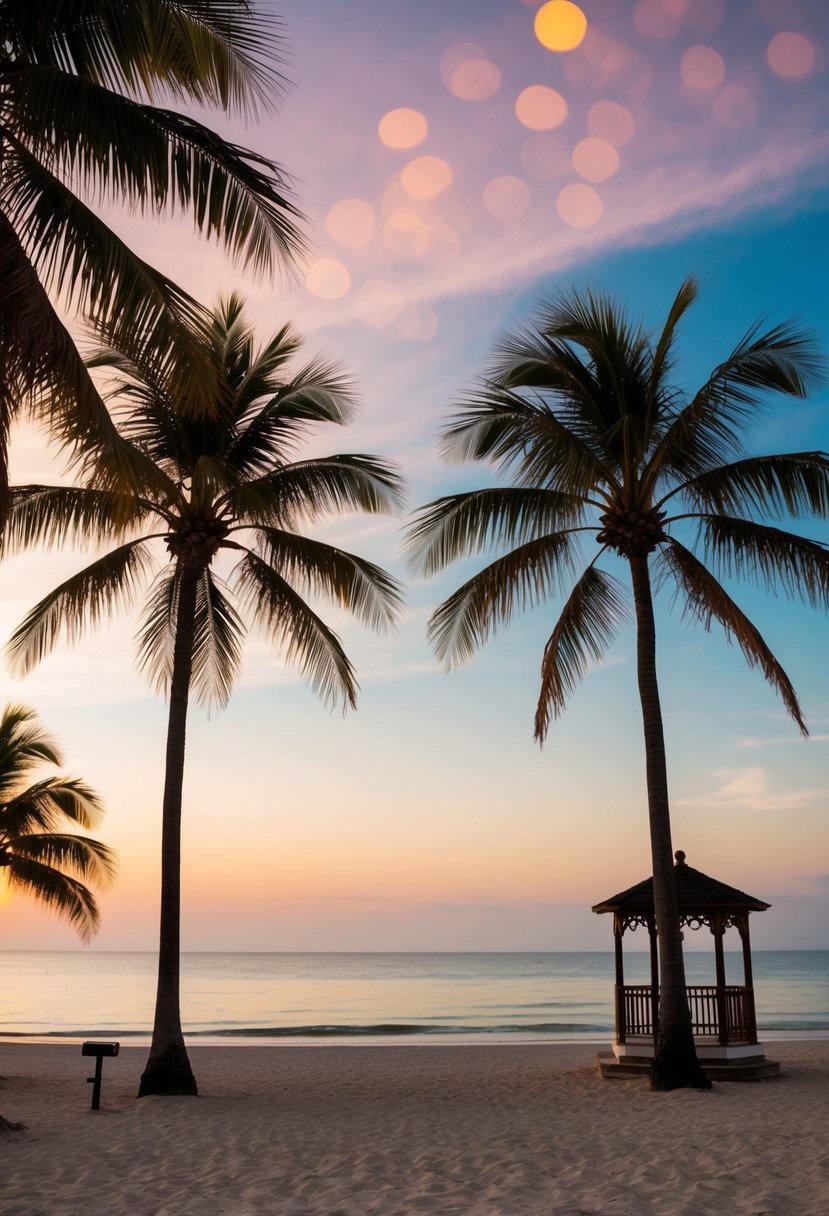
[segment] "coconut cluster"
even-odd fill
[[[627,557],[647,554],[653,551],[665,537],[663,526],[665,513],[652,508],[644,511],[632,509],[628,510],[612,508],[600,515],[600,520],[603,525],[597,536],[597,541],[614,549],[622,555]]]
[[[207,565],[218,550],[228,531],[226,523],[222,519],[193,516],[181,521],[175,532],[170,533],[165,539],[171,555],[182,560],[186,564]]]

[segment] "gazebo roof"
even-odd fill
[[[738,910],[749,911],[767,910],[771,905],[717,880],[687,865],[685,859],[685,853],[680,850],[676,854],[675,874],[679,912],[685,915],[702,912]],[[653,912],[653,879],[649,878],[591,907],[594,913],[619,912]]]

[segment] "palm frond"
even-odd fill
[[[591,564],[585,570],[574,586],[545,647],[541,668],[541,687],[536,711],[534,738],[540,742],[544,741],[552,718],[560,715],[569,696],[586,673],[590,664],[601,660],[628,614],[623,588],[618,581]]]
[[[796,693],[786,673],[767,645],[757,629],[730,597],[718,581],[692,553],[671,537],[668,543],[660,548],[659,560],[670,572],[684,596],[684,612],[700,622],[707,631],[711,631],[712,622],[716,620],[722,628],[728,641],[736,640],[749,666],[759,667],[766,680],[780,696],[787,711],[798,725],[803,735],[808,733]]]
[[[207,569],[199,581],[197,592],[191,681],[199,701],[202,705],[226,705],[241,664],[244,629],[243,623],[216,577]]]
[[[463,460],[485,460],[505,471],[515,470],[519,484],[557,488],[566,485],[573,494],[588,494],[601,484],[616,485],[616,478],[610,464],[580,436],[569,429],[543,400],[526,400],[517,392],[492,382],[485,382],[472,394],[442,431],[441,450],[447,458]]]
[[[43,729],[38,722],[34,711],[27,707],[7,704],[0,719],[0,803],[8,801],[34,768],[43,763],[58,765],[62,762],[58,745]]]
[[[25,675],[57,644],[62,635],[71,643],[78,639],[88,625],[94,625],[119,604],[129,602],[135,591],[138,581],[148,573],[152,560],[146,540],[137,540],[128,543],[112,551],[68,579],[42,599],[15,630],[8,644],[7,653],[13,667]]]
[[[829,460],[824,452],[814,451],[755,457],[716,467],[677,488],[676,493],[681,493],[701,510],[744,516],[754,512],[778,517],[786,513],[794,517],[809,514],[826,517],[829,513]]]
[[[52,777],[41,780],[4,802],[0,809],[0,822],[3,832],[14,838],[33,832],[55,832],[65,818],[84,828],[91,828],[99,821],[103,809],[99,795],[82,780]]]
[[[771,591],[782,589],[789,598],[802,598],[815,607],[829,608],[829,546],[786,531],[738,518],[716,515],[699,517],[699,527],[706,554],[719,573],[727,577],[747,578]]]
[[[240,593],[250,614],[266,628],[274,644],[284,649],[287,662],[297,668],[323,702],[333,707],[339,702],[345,707],[355,707],[358,688],[354,670],[337,637],[283,578],[259,557],[249,551],[238,565],[235,572]]]
[[[145,471],[143,457],[121,438],[64,324],[60,320],[6,217],[0,211],[0,280],[4,284],[0,297],[0,347],[3,351],[3,365],[0,374],[0,438],[4,442],[9,419],[19,408],[28,408],[41,417],[47,416],[53,436],[61,443],[80,451],[80,467],[87,472],[99,467],[123,488],[138,489]],[[7,476],[6,462],[0,459],[0,510]]]
[[[427,575],[433,575],[453,561],[492,546],[520,545],[558,528],[574,526],[583,520],[585,503],[577,496],[554,490],[523,487],[488,488],[447,496],[425,505],[417,513],[409,531],[407,546],[412,564]]]
[[[65,874],[50,865],[35,858],[10,853],[6,856],[10,864],[6,869],[10,886],[29,894],[57,915],[68,920],[78,933],[82,941],[88,941],[98,929],[100,921],[98,906],[94,896],[81,880]]]
[[[14,553],[37,545],[56,546],[68,542],[90,542],[112,537],[117,538],[147,520],[155,510],[154,505],[131,496],[87,487],[30,485],[11,488],[7,525],[0,542],[5,553]]]
[[[371,455],[343,454],[295,462],[259,478],[239,484],[228,496],[227,505],[239,520],[264,525],[272,523],[288,526],[317,521],[327,515],[362,511],[370,514],[391,513],[403,504],[403,481],[397,469],[392,463]]]
[[[155,692],[166,696],[172,679],[178,597],[179,569],[178,562],[161,569],[154,580],[146,599],[136,638],[138,646],[138,669],[146,673]]]
[[[327,543],[277,529],[258,528],[255,534],[257,538],[257,556],[294,587],[297,583],[303,594],[323,595],[352,614],[370,628],[380,631],[395,624],[401,608],[401,590],[398,582],[377,565]]]
[[[685,481],[694,479],[721,465],[742,460],[745,454],[745,437],[763,414],[767,401],[773,393],[804,398],[811,386],[821,382],[824,366],[813,337],[792,322],[785,322],[761,334],[759,323],[755,323],[727,359],[719,365],[690,401],[678,411],[653,451],[644,479],[649,484],[668,476]]]
[[[562,576],[573,569],[576,554],[575,539],[570,531],[563,531],[547,535],[520,546],[491,563],[465,583],[434,612],[429,622],[428,633],[439,659],[450,668],[464,663],[501,626],[509,623],[514,612],[536,606],[560,588]]]

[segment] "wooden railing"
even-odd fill
[[[753,990],[742,986],[726,986],[723,990],[713,986],[696,986],[686,987],[694,1037],[713,1038],[723,1044],[757,1043]],[[616,990],[616,1018],[618,1042],[625,1042],[627,1038],[654,1037],[658,1024],[658,994],[654,994],[650,985],[627,985]]]

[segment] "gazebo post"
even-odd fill
[[[658,1038],[659,1026],[659,980],[658,941],[654,916],[649,916],[647,922],[650,946],[651,998],[651,1019],[654,1043],[655,1049]]]
[[[747,1032],[750,1042],[754,1043],[758,1041],[757,1037],[756,1016],[753,985],[753,975],[751,957],[749,930],[749,919],[747,914],[737,919],[737,926],[741,939],[743,955],[744,986],[746,990],[746,1016],[748,1020]]]
[[[624,993],[624,973],[622,939],[624,928],[621,915],[617,913],[614,916],[615,979],[615,998],[616,1038],[618,1043],[624,1044],[626,1040],[626,1027]]]
[[[718,1027],[718,1038],[721,1045],[725,1046],[729,1042],[726,991],[726,979],[724,957],[724,937],[725,927],[722,916],[714,913],[711,918],[711,930],[714,937],[716,972],[716,996]]]

